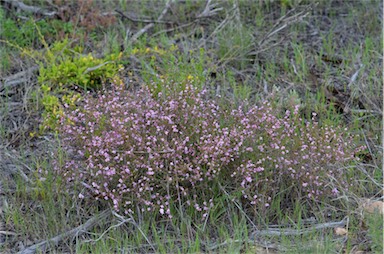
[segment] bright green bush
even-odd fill
[[[96,90],[100,88],[104,82],[116,78],[121,66],[117,63],[122,54],[110,54],[103,58],[94,58],[91,54],[85,55],[82,54],[83,49],[80,47],[71,48],[68,39],[56,42],[49,47],[42,36],[41,39],[46,48],[45,54],[36,54],[34,58],[39,59],[40,69],[38,79],[42,96],[42,103],[44,108],[42,129],[56,129],[58,119],[62,114],[62,105],[74,106],[75,102],[81,97],[80,94],[82,90]]]
[[[26,47],[30,47],[41,48],[41,41],[39,37],[39,33],[44,36],[45,40],[52,41],[57,39],[67,34],[72,33],[73,29],[73,25],[71,23],[67,23],[60,20],[49,20],[43,19],[35,21],[32,18],[27,20],[16,20],[6,17],[4,10],[0,9],[0,21],[1,25],[0,34],[0,38],[10,43],[22,48]]]
[[[80,48],[70,49],[68,41],[67,39],[62,42],[56,42],[48,54],[48,66],[41,66],[38,80],[40,84],[47,84],[51,87],[56,88],[62,88],[66,89],[70,88],[79,87],[85,90],[90,89],[95,89],[100,88],[103,82],[116,76],[120,67],[117,61],[121,55],[116,54],[112,54],[100,59],[94,57],[90,54],[86,55],[81,54],[82,49]]]

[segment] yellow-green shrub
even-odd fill
[[[55,129],[59,119],[63,112],[62,105],[66,104],[69,106],[74,107],[77,100],[81,98],[80,92],[83,90],[96,89],[100,88],[104,82],[117,77],[118,72],[121,67],[118,62],[122,54],[112,54],[108,55],[103,58],[96,58],[90,54],[86,55],[80,53],[84,50],[80,47],[76,47],[72,49],[67,39],[54,43],[50,48],[46,48],[45,54],[41,55],[40,69],[38,79],[42,96],[42,103],[44,108],[42,129]]]
[[[121,54],[110,54],[101,59],[93,57],[91,54],[85,55],[81,54],[82,49],[79,47],[72,49],[68,49],[68,41],[66,40],[62,42],[55,43],[49,53],[48,66],[41,65],[40,72],[38,80],[40,84],[47,84],[51,87],[59,87],[72,88],[76,86],[86,90],[87,89],[96,89],[100,87],[103,82],[116,76],[120,67],[117,61],[121,56]]]

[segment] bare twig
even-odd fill
[[[357,109],[356,109],[351,109],[350,111],[354,113],[370,114],[380,115],[384,114],[380,111],[374,110]]]
[[[364,65],[361,65],[359,69],[351,76],[350,81],[348,85],[349,89],[354,82],[355,82],[360,71],[363,69]]]
[[[147,24],[145,27],[140,30],[135,34],[133,36],[131,39],[131,42],[135,42],[141,35],[145,33],[154,26],[155,23],[154,22]],[[175,0],[169,0],[166,5],[164,9],[157,19],[156,21],[158,22],[161,21],[168,11],[171,5],[171,3]]]
[[[8,88],[16,86],[25,82],[28,81],[29,77],[35,72],[39,70],[39,66],[34,66],[24,71],[22,71],[12,75],[5,78],[4,78],[2,83],[0,83],[0,91],[6,88]]]
[[[113,225],[106,230],[95,240],[91,239],[92,240],[86,240],[83,242],[96,242],[102,239],[104,235],[112,229],[117,228],[124,224],[128,222],[131,223],[133,222],[132,218],[126,219],[116,213],[117,212],[112,211],[112,214],[122,220],[117,224]]]
[[[96,70],[101,68],[106,65],[113,62],[109,61],[106,61],[106,62],[100,64],[96,66],[92,67],[86,69],[83,74],[87,74],[88,73]]]
[[[234,3],[234,7],[227,11],[226,17],[215,29],[208,37],[209,38],[203,39],[203,37],[201,42],[200,40],[198,47],[202,47],[205,43],[207,41],[213,37],[215,35],[221,31],[229,22],[229,21],[233,20],[236,16],[237,12],[236,11],[238,7]],[[228,13],[233,13],[230,15],[228,15]]]
[[[343,220],[336,222],[331,222],[319,224],[314,225],[314,226],[299,230],[292,229],[290,228],[280,229],[274,228],[263,230],[257,230],[252,233],[251,239],[255,237],[264,236],[275,236],[300,235],[311,233],[316,230],[324,229],[329,228],[341,227],[345,226],[348,222],[348,218],[344,218]]]
[[[216,13],[220,11],[224,9],[222,7],[218,8],[215,7],[219,4],[211,4],[211,1],[213,0],[208,0],[206,4],[205,8],[203,12],[196,17],[199,18],[206,18],[218,14]]]
[[[185,24],[183,24],[179,26],[163,30],[159,31],[152,35],[152,37],[155,37],[163,33],[167,33],[180,29],[190,26],[194,24],[196,24],[196,20]]]
[[[168,24],[172,24],[175,22],[171,21],[161,20],[156,20],[140,18],[136,18],[124,13],[120,10],[116,9],[115,12],[121,15],[122,17],[127,19],[133,22],[150,23],[159,23]]]
[[[2,167],[6,167],[4,168],[9,169],[11,174],[13,174],[18,173],[24,181],[29,183],[33,183],[33,181],[28,178],[28,177],[18,165],[12,164],[6,164]]]
[[[35,251],[44,251],[47,247],[48,244],[52,244],[56,246],[65,238],[73,236],[78,236],[92,227],[103,219],[109,216],[111,212],[110,210],[106,210],[101,213],[100,214],[95,216],[90,219],[85,223],[73,229],[47,240],[33,245],[17,253],[20,254],[33,254],[37,252]]]
[[[235,243],[247,243],[251,245],[255,245],[258,247],[268,250],[272,249],[282,251],[286,251],[287,249],[281,246],[279,246],[275,244],[263,244],[259,242],[257,242],[253,240],[228,240],[221,243],[215,244],[207,247],[208,250],[212,251],[221,247]],[[269,253],[268,251],[267,253]]]
[[[42,15],[51,17],[56,15],[57,13],[56,11],[52,11],[50,12],[42,9],[42,8],[34,6],[27,5],[20,1],[14,0],[2,0],[3,2],[8,3],[17,8],[21,9],[22,11],[29,12],[35,14],[40,14]]]
[[[10,235],[15,236],[20,235],[16,233],[11,231],[0,231],[0,235]]]
[[[289,16],[290,14],[296,10],[297,9],[293,9],[289,11],[277,21],[270,31],[266,33],[262,39],[256,44],[257,50],[250,52],[249,51],[249,55],[256,55],[265,50],[261,49],[266,45],[270,45],[270,39],[275,35],[294,23],[300,21],[307,16],[312,8],[311,4],[307,6],[301,11],[291,16]],[[272,45],[276,47],[277,44]],[[267,47],[271,48],[270,46]]]

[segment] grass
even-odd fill
[[[113,26],[98,25],[97,29],[89,29],[87,24],[75,19],[66,24],[56,19],[38,19],[31,14],[26,21],[18,20],[13,12],[1,6],[0,18],[3,24],[1,36],[1,76],[5,77],[26,69],[34,64],[33,60],[22,54],[21,49],[41,50],[44,46],[38,34],[29,28],[38,25],[46,41],[50,45],[68,36],[73,45],[84,48],[83,54],[92,53],[100,58],[112,53],[122,53],[120,78],[131,88],[147,85],[155,91],[167,93],[161,80],[179,85],[191,82],[197,87],[209,89],[213,96],[220,95],[223,108],[248,103],[252,105],[266,99],[272,101],[275,108],[283,110],[290,105],[301,103],[301,114],[308,120],[315,111],[320,124],[348,127],[351,132],[361,135],[354,142],[367,145],[368,149],[360,154],[362,161],[344,169],[350,178],[346,186],[330,181],[342,191],[341,200],[323,200],[314,208],[298,199],[288,207],[281,201],[290,194],[289,188],[277,193],[269,209],[251,218],[237,200],[218,189],[215,204],[205,221],[179,203],[172,204],[173,219],[162,219],[152,214],[138,212],[132,218],[115,213],[79,235],[64,238],[58,246],[49,245],[47,251],[54,253],[70,252],[79,253],[256,253],[331,253],[363,251],[380,254],[383,249],[383,218],[381,214],[370,214],[359,210],[359,200],[363,197],[382,201],[383,180],[382,167],[382,50],[381,15],[382,5],[380,1],[340,3],[333,0],[321,1],[303,16],[312,1],[267,1],[258,3],[251,1],[218,1],[216,8],[223,8],[206,18],[196,18],[205,8],[206,1],[191,1],[174,3],[172,9],[165,17],[166,23],[158,22],[135,42],[130,41],[131,37],[148,23],[130,20],[117,15]],[[5,162],[0,167],[0,232],[7,231],[12,233],[0,233],[1,252],[15,252],[35,243],[49,239],[78,226],[108,207],[102,203],[78,199],[78,192],[85,188],[80,184],[74,189],[67,189],[67,185],[54,170],[53,158],[70,156],[60,149],[60,137],[53,132],[37,133],[44,108],[41,101],[42,96],[36,74],[19,86],[3,88],[0,83],[0,160]],[[116,9],[142,20],[157,20],[166,2],[116,1],[113,6],[97,5],[101,12]],[[253,231],[279,228],[304,230],[312,226],[309,222],[320,224],[338,221],[348,217],[347,235],[336,235],[333,228],[317,229],[300,235],[254,236]],[[43,2],[26,1],[27,4],[40,4],[45,8],[50,8]],[[11,49],[2,41],[7,41],[18,46]],[[98,22],[98,16],[94,16],[89,22]],[[70,14],[79,18],[81,11]]]

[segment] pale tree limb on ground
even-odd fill
[[[33,66],[28,69],[17,73],[7,77],[3,79],[3,80],[0,84],[0,91],[4,89],[13,87],[28,81],[31,76],[32,78],[32,74],[38,71],[39,70],[39,66]]]
[[[52,11],[50,12],[42,9],[42,8],[34,6],[27,5],[20,1],[14,0],[0,0],[6,3],[8,3],[17,8],[23,11],[28,12],[35,14],[40,14],[42,15],[51,17],[57,14],[57,12],[56,11]]]
[[[111,210],[106,210],[88,220],[87,222],[73,229],[61,234],[57,236],[39,243],[33,245],[17,253],[20,254],[33,254],[37,252],[37,251],[44,252],[48,245],[52,245],[56,246],[64,239],[70,237],[77,236],[85,232],[102,220],[106,218],[111,214]]]
[[[171,21],[161,20],[155,20],[143,18],[137,18],[132,16],[128,14],[123,13],[121,10],[115,9],[115,12],[121,15],[122,17],[127,19],[133,22],[146,23],[161,23],[166,24],[171,23],[171,24],[175,22]],[[112,12],[111,14],[113,14]]]
[[[348,218],[344,218],[343,220],[335,222],[331,222],[318,224],[314,225],[313,226],[298,230],[289,228],[275,228],[263,230],[257,230],[252,233],[252,235],[251,239],[255,237],[264,236],[281,236],[285,235],[286,236],[291,235],[296,236],[305,234],[312,233],[317,230],[329,228],[343,227],[348,224]]]
[[[145,27],[140,30],[135,34],[132,36],[131,41],[131,42],[135,42],[141,35],[145,33],[155,25],[156,24],[152,22],[152,23],[147,24]],[[166,5],[162,12],[159,16],[156,21],[159,22],[162,20],[170,8],[171,4],[175,1],[173,0],[169,0]]]
[[[316,4],[310,4],[312,5],[305,6],[305,8],[301,11],[295,14],[291,14],[298,10],[295,8],[289,11],[277,21],[270,31],[265,34],[257,44],[256,42],[255,49],[248,53],[249,56],[257,55],[262,52],[265,51],[265,47],[271,48],[271,45],[270,47],[272,37],[280,32],[289,26],[295,23],[302,21],[305,17],[309,15],[311,10],[314,8],[312,7],[318,5]],[[275,44],[272,46],[276,46],[279,44]]]
[[[215,7],[219,4],[211,4],[211,1],[213,0],[208,0],[206,4],[205,8],[202,13],[197,16],[197,18],[206,18],[218,14],[216,13],[220,11],[224,9],[221,7],[217,8]]]

